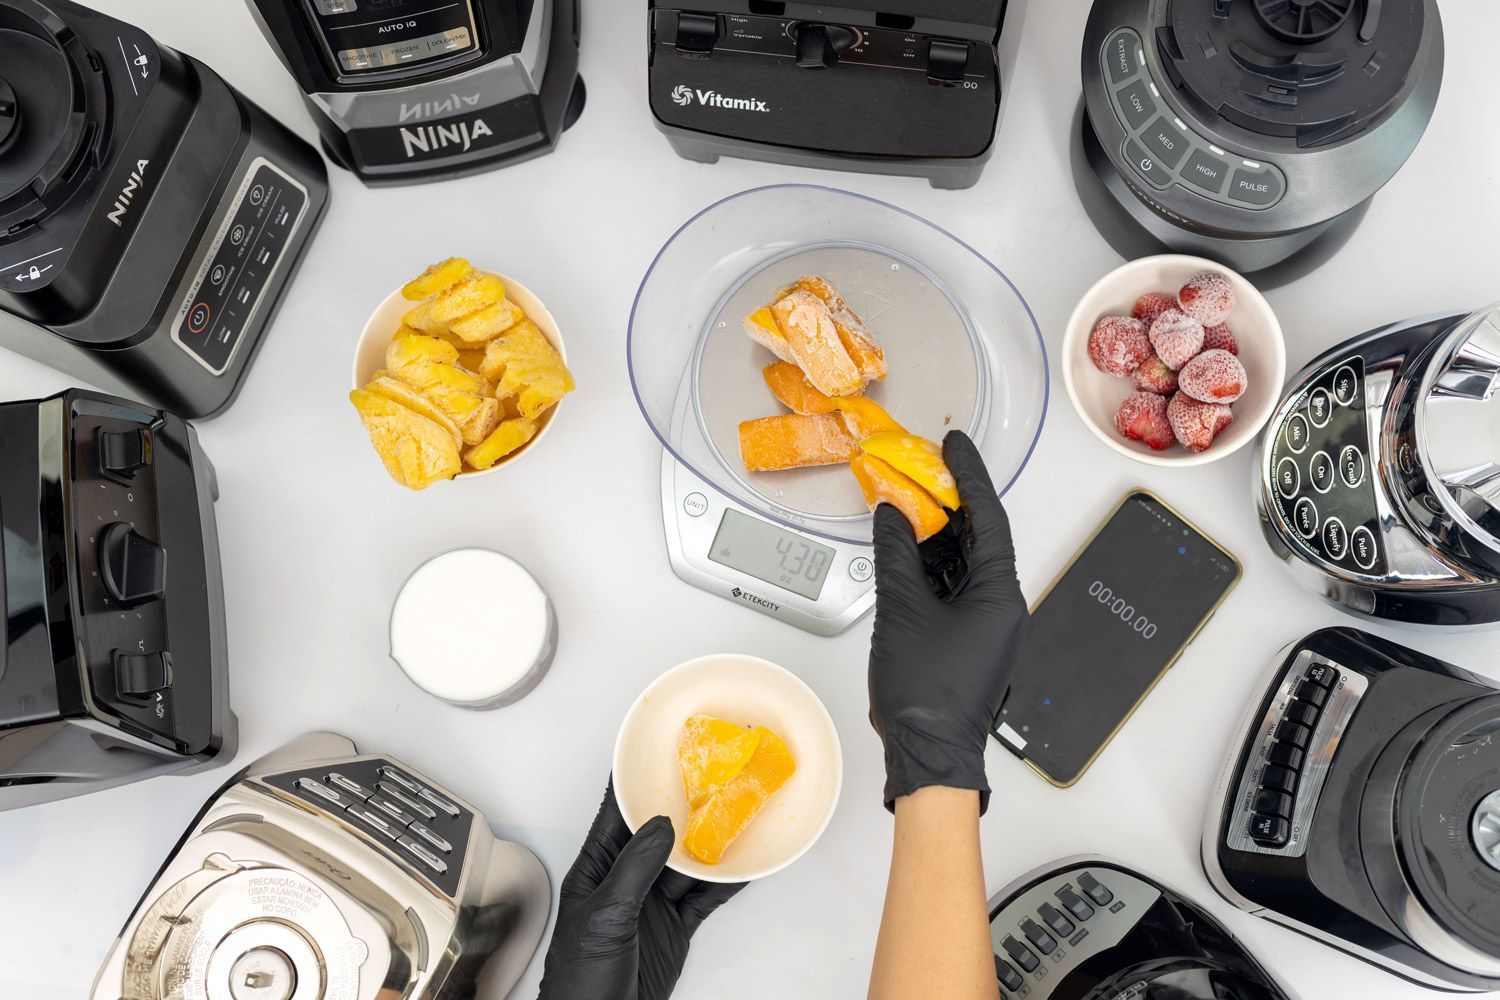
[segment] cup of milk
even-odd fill
[[[412,682],[433,696],[463,709],[484,710],[511,704],[527,694],[546,676],[557,646],[557,620],[550,598],[531,574],[518,562],[500,553],[480,548],[461,548],[431,558],[412,573],[397,596],[390,618],[390,655]]]

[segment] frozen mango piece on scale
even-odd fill
[[[413,301],[419,301],[440,293],[464,278],[473,270],[471,264],[463,258],[453,257],[429,266],[416,278],[406,284],[402,289],[403,298]]]
[[[462,467],[458,447],[449,431],[435,422],[383,396],[357,388],[350,393],[350,399],[360,416],[375,448],[390,475],[399,483],[415,490],[422,490],[435,482],[456,476]]]
[[[449,328],[452,335],[467,343],[481,346],[508,330],[526,317],[523,310],[510,301],[500,301],[484,307],[451,323]]]
[[[905,429],[882,407],[872,400],[865,397],[841,397],[834,401],[835,408],[842,418],[851,436],[860,441],[880,433],[905,433]]]
[[[859,442],[862,450],[882,460],[914,481],[948,509],[958,509],[961,503],[954,479],[943,458],[941,447],[936,443],[909,433],[888,432],[873,435]]]
[[[458,359],[458,352],[456,348],[440,339],[415,333],[396,337],[387,348],[385,358],[385,367],[394,372],[414,364],[455,364]]]
[[[462,433],[456,421],[421,392],[384,371],[377,372],[364,389],[399,404],[440,425],[451,434],[456,445],[462,445]]]
[[[773,304],[771,308],[778,325],[788,344],[794,360],[807,376],[812,385],[827,395],[836,397],[854,395],[863,391],[866,381],[842,342],[832,316],[825,304],[814,295],[803,291],[794,291]]]
[[[526,418],[515,418],[501,421],[491,434],[466,453],[465,457],[469,465],[478,470],[487,470],[531,440],[537,430],[536,424]]]
[[[859,453],[859,445],[849,434],[840,418],[834,414],[785,414],[742,422],[739,426],[741,458],[748,472],[767,472],[848,462]]]
[[[763,368],[763,376],[773,396],[783,405],[795,413],[804,415],[830,413],[835,409],[834,399],[815,388],[796,364],[785,361],[778,361]]]
[[[839,292],[827,280],[817,276],[803,276],[794,287],[798,290],[807,292],[819,298],[828,309],[833,319],[842,344],[866,381],[884,380],[888,372],[883,350],[879,347],[870,331]]]
[[[903,514],[911,525],[919,543],[940,532],[949,520],[949,515],[931,495],[914,481],[885,462],[867,453],[863,453],[851,461],[851,468],[872,511],[882,502],[891,504]]]
[[[731,844],[745,831],[770,800],[795,773],[796,763],[786,744],[777,734],[762,726],[753,730],[759,737],[758,745],[749,760],[738,773],[691,812],[683,833],[683,848],[690,856],[706,864],[718,864]]]
[[[771,308],[767,306],[759,309],[746,316],[742,323],[745,332],[754,340],[782,361],[795,364],[796,360]]]
[[[750,760],[761,740],[760,735],[750,728],[705,715],[694,715],[684,725],[678,748],[679,765],[689,806],[696,809],[713,793],[739,774]]]

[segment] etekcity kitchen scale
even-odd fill
[[[975,439],[1002,494],[1020,473],[1040,432],[1047,404],[1047,362],[1040,331],[1025,302],[1006,276],[969,246],[915,215],[873,199],[821,186],[785,185],[748,190],[712,205],[685,224],[664,246],[644,278],[632,312],[628,351],[632,382],[642,412],[663,446],[662,497],[668,551],[675,574],[691,584],[820,635],[838,635],[870,610],[874,602],[872,519],[856,481],[845,465],[752,475],[744,470],[738,447],[738,424],[745,420],[785,412],[764,383],[761,370],[776,359],[742,332],[741,320],[803,274],[818,274],[830,280],[863,318],[886,352],[890,375],[867,392],[910,431],[935,440],[958,428]]]

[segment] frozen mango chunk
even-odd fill
[[[683,848],[690,856],[706,864],[718,864],[729,847],[748,827],[775,793],[780,790],[796,771],[795,760],[783,740],[768,729],[758,726],[754,731],[760,738],[754,752],[740,772],[690,813],[683,835]]]
[[[535,419],[575,388],[574,380],[557,350],[535,324],[524,319],[508,332],[490,343],[486,350],[485,360],[479,369],[482,375],[497,382],[496,394],[499,399],[516,398],[518,413],[529,419]]]
[[[849,462],[859,452],[859,446],[845,428],[841,419],[833,414],[785,414],[742,422],[739,426],[741,458],[748,472],[765,472]]]
[[[386,369],[397,371],[413,364],[452,364],[458,361],[458,350],[442,340],[420,334],[410,334],[396,337],[387,348],[385,358]]]
[[[485,439],[466,453],[465,458],[469,465],[478,470],[489,469],[531,440],[537,430],[536,423],[524,418],[502,420]]]
[[[798,290],[808,292],[822,301],[829,311],[844,347],[866,381],[884,380],[888,372],[884,353],[865,324],[831,283],[822,277],[809,275],[800,278],[794,287]]]
[[[432,322],[448,328],[453,322],[489,306],[505,301],[505,290],[503,282],[495,275],[473,272],[456,284],[432,299],[427,317]]]
[[[413,301],[419,301],[435,295],[445,290],[467,276],[473,269],[469,261],[458,257],[453,257],[429,266],[416,278],[406,284],[402,289],[403,298]]]
[[[793,291],[772,305],[771,310],[797,364],[816,388],[830,396],[847,396],[863,392],[866,381],[843,344],[829,309],[819,298],[805,291]]]
[[[357,388],[350,393],[350,399],[360,416],[375,448],[390,475],[399,483],[415,490],[422,490],[435,482],[456,476],[462,467],[457,444],[449,431],[437,423],[383,396]]]
[[[763,368],[763,376],[773,396],[794,413],[806,415],[832,412],[835,407],[834,399],[815,388],[798,366],[791,362],[779,361]]]
[[[858,441],[882,433],[905,433],[905,429],[880,405],[865,397],[842,397],[834,400],[835,408],[842,418],[850,434]]]
[[[503,333],[525,318],[525,313],[520,307],[509,301],[500,301],[484,307],[451,323],[449,328],[452,335],[469,344],[481,345]]]
[[[458,425],[451,416],[436,405],[425,395],[410,385],[384,371],[377,373],[364,389],[401,405],[438,424],[450,432],[457,446],[462,444],[462,434]]]
[[[961,503],[954,478],[944,462],[941,447],[934,442],[908,433],[888,432],[876,434],[860,441],[860,449],[882,460],[914,481],[948,509],[958,509]]]
[[[904,515],[912,527],[918,542],[924,541],[940,531],[949,522],[949,515],[929,493],[915,482],[880,459],[865,452],[851,461],[851,467],[872,512],[882,502],[892,504]]]
[[[756,342],[760,344],[782,361],[795,364],[796,360],[771,308],[767,306],[759,309],[746,316],[742,323],[745,332]]]
[[[739,774],[750,760],[761,740],[759,734],[749,728],[706,715],[694,715],[685,722],[678,748],[678,759],[689,807],[696,809],[713,793]]]

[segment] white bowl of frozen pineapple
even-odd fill
[[[574,388],[563,341],[553,316],[533,293],[510,277],[474,268],[466,259],[452,258],[435,264],[385,299],[367,321],[356,348],[350,397],[391,477],[402,485],[417,491],[442,480],[476,478],[511,466],[537,445],[556,417],[559,402]]]

